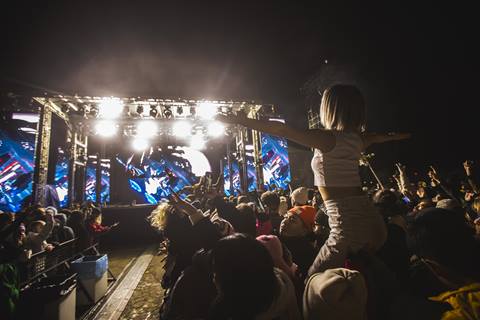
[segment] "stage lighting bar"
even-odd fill
[[[112,98],[103,98],[98,105],[98,112],[99,110],[98,116],[105,119],[112,119],[116,118],[121,115],[123,108],[123,101],[118,98],[110,97]]]
[[[132,146],[134,150],[138,151],[142,151],[146,150],[149,146],[149,143],[147,139],[141,138],[136,138],[132,140]]]
[[[108,120],[101,120],[103,121],[98,121],[95,125],[95,133],[101,136],[106,137],[110,137],[116,134],[118,130],[118,128],[116,124],[112,121]]]
[[[143,115],[144,109],[143,105],[138,105],[136,109],[136,113],[141,116]]]
[[[213,137],[217,137],[222,136],[225,132],[225,126],[219,122],[216,121],[212,121],[208,126],[208,135]]]
[[[153,137],[157,135],[158,127],[156,123],[153,121],[146,120],[138,122],[136,132],[136,136],[140,138],[149,138]]]
[[[179,137],[186,137],[191,135],[192,128],[192,124],[190,122],[186,121],[177,121],[179,122],[175,122],[172,127],[172,135]]]
[[[217,105],[211,102],[205,101],[207,102],[202,102],[198,104],[196,109],[196,113],[201,119],[208,120],[212,120],[218,112],[218,108]]]
[[[150,105],[150,111],[149,113],[152,118],[156,118],[158,116],[158,112],[157,107],[156,105]]]
[[[193,135],[190,140],[190,147],[193,149],[197,150],[201,150],[205,148],[205,144],[206,144],[204,139],[203,134],[198,134],[198,133],[194,135]]]

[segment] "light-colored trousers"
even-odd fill
[[[368,252],[375,252],[383,245],[387,237],[387,229],[382,217],[368,197],[364,196],[355,196],[334,200],[328,200],[324,202],[329,223],[330,229],[329,237],[321,248],[309,270],[309,275],[329,269],[343,267],[346,259],[350,253],[355,253],[362,249]]]

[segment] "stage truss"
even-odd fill
[[[209,100],[204,100],[100,97],[55,95],[51,96],[34,97],[33,101],[39,105],[40,118],[35,151],[35,164],[33,187],[33,201],[43,205],[45,201],[44,191],[47,180],[52,114],[55,114],[66,122],[68,129],[67,137],[69,165],[68,204],[85,201],[85,181],[88,156],[88,137],[94,134],[94,124],[103,119],[100,108],[101,104],[107,102],[115,102],[115,106],[121,110],[114,110],[119,116],[115,121],[120,129],[120,134],[127,136],[135,136],[136,124],[140,121],[147,120],[156,122],[161,129],[156,133],[159,137],[163,135],[174,135],[171,129],[171,123],[182,120],[191,121],[198,128],[204,128],[212,118],[205,117],[205,113],[221,113],[225,114],[243,112],[250,118],[259,119],[281,118],[273,105],[264,105],[253,102],[244,102]],[[261,133],[239,126],[229,126],[227,131],[230,138],[226,145],[226,160],[230,179],[232,179],[232,162],[237,161],[239,166],[241,187],[246,193],[247,187],[247,158],[246,146],[252,144],[257,190],[263,189],[262,152]],[[100,199],[99,190],[99,181],[97,181],[97,200]],[[233,151],[230,142],[233,138],[235,142]],[[232,181],[230,181],[230,192],[233,193]],[[101,159],[103,154],[96,154],[97,159]]]

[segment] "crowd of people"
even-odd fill
[[[261,193],[225,197],[220,188],[191,192],[186,197],[175,195],[154,210],[150,218],[152,226],[162,232],[167,256],[162,284],[166,292],[161,311],[162,319],[480,319],[480,255],[478,240],[480,236],[480,196],[471,161],[465,161],[465,177],[454,184],[450,181],[443,181],[435,170],[429,169],[425,181],[410,182],[404,165],[395,165],[395,180],[398,184],[387,189],[373,188],[364,191],[382,219],[386,230],[386,239],[378,249],[362,248],[358,250],[348,250],[341,265],[319,271],[315,270],[315,262],[331,231],[326,207],[318,190],[300,186],[289,194],[284,190],[268,191]]]
[[[19,300],[19,292],[22,267],[38,254],[54,252],[56,248],[75,239],[74,248],[77,253],[97,243],[98,237],[117,225],[107,226],[102,225],[102,211],[91,203],[87,203],[82,207],[76,205],[71,209],[62,209],[58,211],[55,207],[42,207],[38,205],[27,207],[18,213],[6,212],[0,212],[0,309],[1,319],[15,318],[15,308]]]
[[[187,192],[186,197],[175,194],[151,213],[151,224],[163,233],[167,257],[162,285],[166,290],[160,313],[162,319],[480,319],[480,249],[478,241],[480,226],[480,200],[478,186],[472,161],[464,162],[465,178],[457,181],[443,179],[432,166],[428,172],[426,181],[410,181],[406,166],[395,164],[395,186],[366,189],[362,187],[358,166],[364,150],[373,144],[408,139],[410,134],[365,134],[365,107],[362,95],[356,87],[336,84],[324,92],[320,109],[320,117],[324,129],[302,131],[277,122],[250,119],[241,115],[218,116],[218,120],[281,136],[315,150],[311,165],[317,189],[297,188],[292,193],[266,191],[254,194],[225,197],[220,187],[201,190],[201,184]]]
[[[160,319],[354,319],[480,319],[480,185],[473,161],[464,161],[464,176],[451,179],[431,167],[421,180],[416,174],[413,181],[406,167],[399,163],[394,165],[393,185],[379,183],[376,188],[363,188],[358,168],[363,152],[372,144],[409,139],[409,134],[365,134],[365,106],[361,93],[354,86],[336,85],[324,91],[320,108],[320,117],[324,130],[297,130],[282,123],[250,119],[241,115],[218,116],[217,120],[240,125],[292,140],[315,150],[311,164],[316,186],[299,186],[290,192],[285,190],[261,191],[226,197],[220,176],[216,184],[205,184],[206,178],[178,193],[174,192],[154,209],[149,218],[151,225],[163,236],[162,248],[166,253],[165,270],[161,283],[166,292],[160,308]],[[58,212],[53,208],[40,208],[36,206],[17,214],[1,213],[0,218],[2,305],[6,309],[14,304],[15,294],[8,290],[8,262],[25,259],[31,254],[55,248],[57,243],[76,237],[83,247],[91,244],[97,235],[110,229],[101,225],[101,211],[95,208]]]

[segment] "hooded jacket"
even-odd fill
[[[458,320],[462,319],[467,320],[475,320],[480,319],[480,283],[474,283],[452,291],[448,291],[434,297],[431,297],[430,300],[438,302],[448,303],[452,308],[452,310],[446,311],[441,318],[443,320]]]
[[[289,320],[302,319],[301,314],[299,310],[296,298],[296,293],[295,288],[291,280],[284,272],[279,269],[275,268],[274,271],[277,279],[279,291],[275,299],[267,311],[257,315],[256,320],[268,320],[272,319],[285,320]]]

